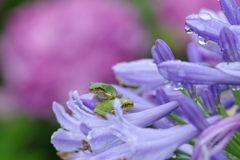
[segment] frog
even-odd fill
[[[96,105],[95,110],[94,108],[94,113],[98,116],[103,117],[101,118],[107,119],[106,116],[108,113],[115,114],[115,113],[113,105],[113,101],[115,100],[106,100],[104,101],[100,104]],[[125,97],[120,99],[121,105],[122,110],[123,108],[124,113],[127,113],[128,110],[132,108],[133,108],[134,103],[133,102],[129,97]]]
[[[89,91],[90,93],[94,93],[96,95],[92,98],[94,99],[98,99],[100,103],[105,100],[109,100],[117,98],[121,98],[122,96],[122,94],[117,92],[117,90],[112,86],[108,84],[102,83],[92,83],[94,82],[90,83],[89,87]]]

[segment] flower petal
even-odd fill
[[[61,127],[70,131],[76,132],[80,132],[80,127],[81,121],[75,119],[65,112],[65,110],[61,105],[56,102],[53,102],[53,110],[56,116],[58,122],[61,126]]]
[[[81,141],[84,139],[86,139],[86,136],[80,132],[78,133],[77,133],[66,131],[60,128],[58,131],[54,132],[52,136],[51,137],[51,142],[58,151],[65,152],[70,152],[79,150],[76,148],[78,147],[82,147],[83,145]]]

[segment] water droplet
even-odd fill
[[[185,71],[182,69],[181,68],[178,72],[178,76],[183,77],[187,76],[186,75]]]
[[[208,21],[212,19],[211,15],[207,13],[200,13],[199,16],[202,20],[204,20]]]
[[[183,87],[181,83],[179,83],[171,81],[171,86],[174,90],[178,90],[183,89]]]
[[[200,36],[198,36],[198,40],[199,44],[204,45],[208,44],[209,42],[210,41]]]
[[[193,32],[190,28],[189,26],[185,25],[185,30],[187,34],[192,34]]]
[[[229,86],[232,91],[236,91],[240,90],[240,86],[233,86],[231,85]]]
[[[175,158],[177,157],[176,154],[171,154],[173,155],[170,157]]]

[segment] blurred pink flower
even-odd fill
[[[100,0],[59,0],[57,1],[40,2],[33,4],[29,4],[15,10],[8,19],[1,40],[1,54],[2,71],[5,84],[4,89],[11,91],[12,97],[17,99],[19,104],[26,110],[34,115],[47,117],[52,115],[51,101],[56,101],[63,104],[68,98],[68,92],[71,90],[78,90],[79,94],[88,92],[88,87],[90,82],[100,82],[111,83],[115,82],[113,72],[110,68],[119,61],[128,61],[142,57],[147,53],[148,45],[148,36],[141,24],[136,10],[125,1]]]

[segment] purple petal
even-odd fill
[[[188,59],[191,63],[192,62],[196,63],[205,62],[211,65],[215,65],[214,66],[221,62],[222,58],[222,56],[214,52],[208,50],[200,46],[197,46],[197,45],[193,43],[189,43],[187,47],[187,53]]]
[[[119,93],[123,94],[123,97],[129,97],[134,103],[138,103],[146,106],[149,106],[149,109],[152,105],[153,106],[155,105],[151,103],[145,99],[141,97],[135,93],[131,91],[130,90],[118,85],[112,85]]]
[[[77,105],[70,101],[69,102],[68,100],[67,105],[72,112],[73,112],[75,116],[89,127],[93,128],[96,127],[109,126],[109,122],[104,119],[95,115],[96,114],[91,114],[87,112],[84,110],[83,110]]]
[[[131,153],[130,148],[128,144],[124,143],[124,144],[119,145],[115,147],[108,149],[108,150],[101,153],[95,156],[90,157],[86,160],[114,160],[127,158],[125,159],[131,159]],[[83,159],[81,160],[85,160],[87,159]]]
[[[228,19],[231,24],[235,25],[239,24],[237,23],[236,12],[239,6],[238,5],[236,1],[237,0],[219,0],[220,6],[221,4],[221,9],[224,13],[225,15]]]
[[[159,120],[153,123],[154,128],[158,129],[162,128],[160,129],[164,129],[169,128],[175,126],[173,125],[175,124],[171,123],[171,119],[168,117],[164,117]]]
[[[194,32],[200,36],[208,40],[212,40],[213,41],[218,42],[220,31],[222,27],[227,26],[225,27],[229,26],[229,25],[216,19],[212,18],[212,16],[210,14],[206,13],[200,13],[199,15],[195,14],[191,15],[187,17],[186,17],[185,21],[186,27],[188,27]]]
[[[215,101],[215,98],[209,89],[205,88],[202,93],[201,97],[203,101],[204,105],[206,108],[210,116],[211,115],[217,115],[217,111],[216,109],[217,105]]]
[[[193,34],[192,33],[191,38],[194,43],[195,44],[200,48],[208,50],[211,53],[206,52],[208,53],[204,54],[205,53],[205,50],[203,50],[204,52],[202,52],[203,55],[207,57],[209,56],[208,54],[214,55],[217,54],[222,59],[223,54],[220,47],[219,47],[218,43],[210,40],[209,43],[208,43],[204,45],[199,44],[199,39],[197,34]],[[213,56],[216,57],[218,56]]]
[[[158,74],[158,70],[157,69],[156,64],[153,63],[153,59],[141,59],[143,60],[138,60],[130,62],[125,62],[119,63],[112,67],[117,79],[124,84],[130,86],[140,87],[146,85],[158,86],[164,84],[165,80],[162,76]]]
[[[81,147],[83,146],[81,141],[84,139],[86,139],[86,136],[84,134],[71,132],[66,131],[60,128],[58,131],[54,132],[52,136],[51,137],[51,142],[58,151],[65,152],[69,152],[78,150],[77,147]]]
[[[180,108],[183,112],[184,113],[184,117],[188,119],[188,121],[194,125],[199,131],[202,131],[209,126],[209,125],[205,119],[205,118],[198,107],[194,101],[186,96],[183,96],[178,99],[178,100]]]
[[[187,56],[189,61],[191,62],[195,62],[195,63],[199,62],[203,62],[201,54],[198,49],[197,45],[196,45],[193,43],[189,43],[187,47]]]
[[[178,103],[175,101],[173,101],[150,109],[135,113],[124,115],[124,118],[128,120],[131,123],[137,126],[144,127],[146,127],[152,124],[156,121],[168,115],[176,109],[178,108]],[[140,117],[142,118],[139,118]]]
[[[82,101],[84,105],[93,110],[96,106],[95,104],[99,101],[97,99],[93,99],[93,98],[95,94],[89,93],[90,94],[86,94],[82,95],[79,97],[81,101]]]
[[[169,62],[164,62],[159,65],[158,66],[159,72],[167,79],[172,81],[184,83],[189,84],[204,84],[209,85],[218,84],[235,85],[239,85],[240,83],[240,73],[238,70],[237,72],[239,75],[239,77],[236,77],[236,70],[229,72],[229,70],[233,68],[235,69],[235,67],[240,65],[238,61],[239,64],[231,64],[232,68],[227,66],[222,63],[221,63],[215,67],[219,68],[220,69],[216,69],[208,67],[201,65],[185,62],[177,61],[167,61]]]
[[[76,132],[80,132],[80,127],[81,121],[75,119],[68,114],[67,114],[65,110],[61,105],[56,102],[53,102],[53,110],[56,116],[58,122],[61,126],[61,127],[70,131]]]
[[[74,91],[72,94],[73,99],[74,97],[74,101],[72,101],[80,107],[80,108],[86,112],[91,113],[89,114],[94,114],[92,110],[84,105],[80,98],[80,97],[77,91]]]
[[[168,97],[164,91],[163,89],[159,88],[157,88],[156,93],[156,99],[159,105],[160,105],[170,102],[169,98]]]
[[[159,40],[156,40],[155,44],[155,48],[153,47],[152,49],[155,49],[155,52],[152,50],[152,55],[155,61],[155,62],[159,62],[155,64],[159,65],[157,64],[161,64],[159,63],[170,60],[174,60],[175,59],[171,50],[167,44],[162,40],[158,39]]]
[[[220,63],[215,67],[226,73],[233,76],[240,78],[240,62],[232,62],[230,63],[224,62]]]
[[[240,49],[239,43],[237,38],[231,30],[227,27],[224,27],[221,29],[219,41],[219,45],[222,49],[222,50],[224,54],[226,58],[227,56],[227,61],[234,62],[234,61],[238,61],[240,58],[240,54],[239,47]]]

